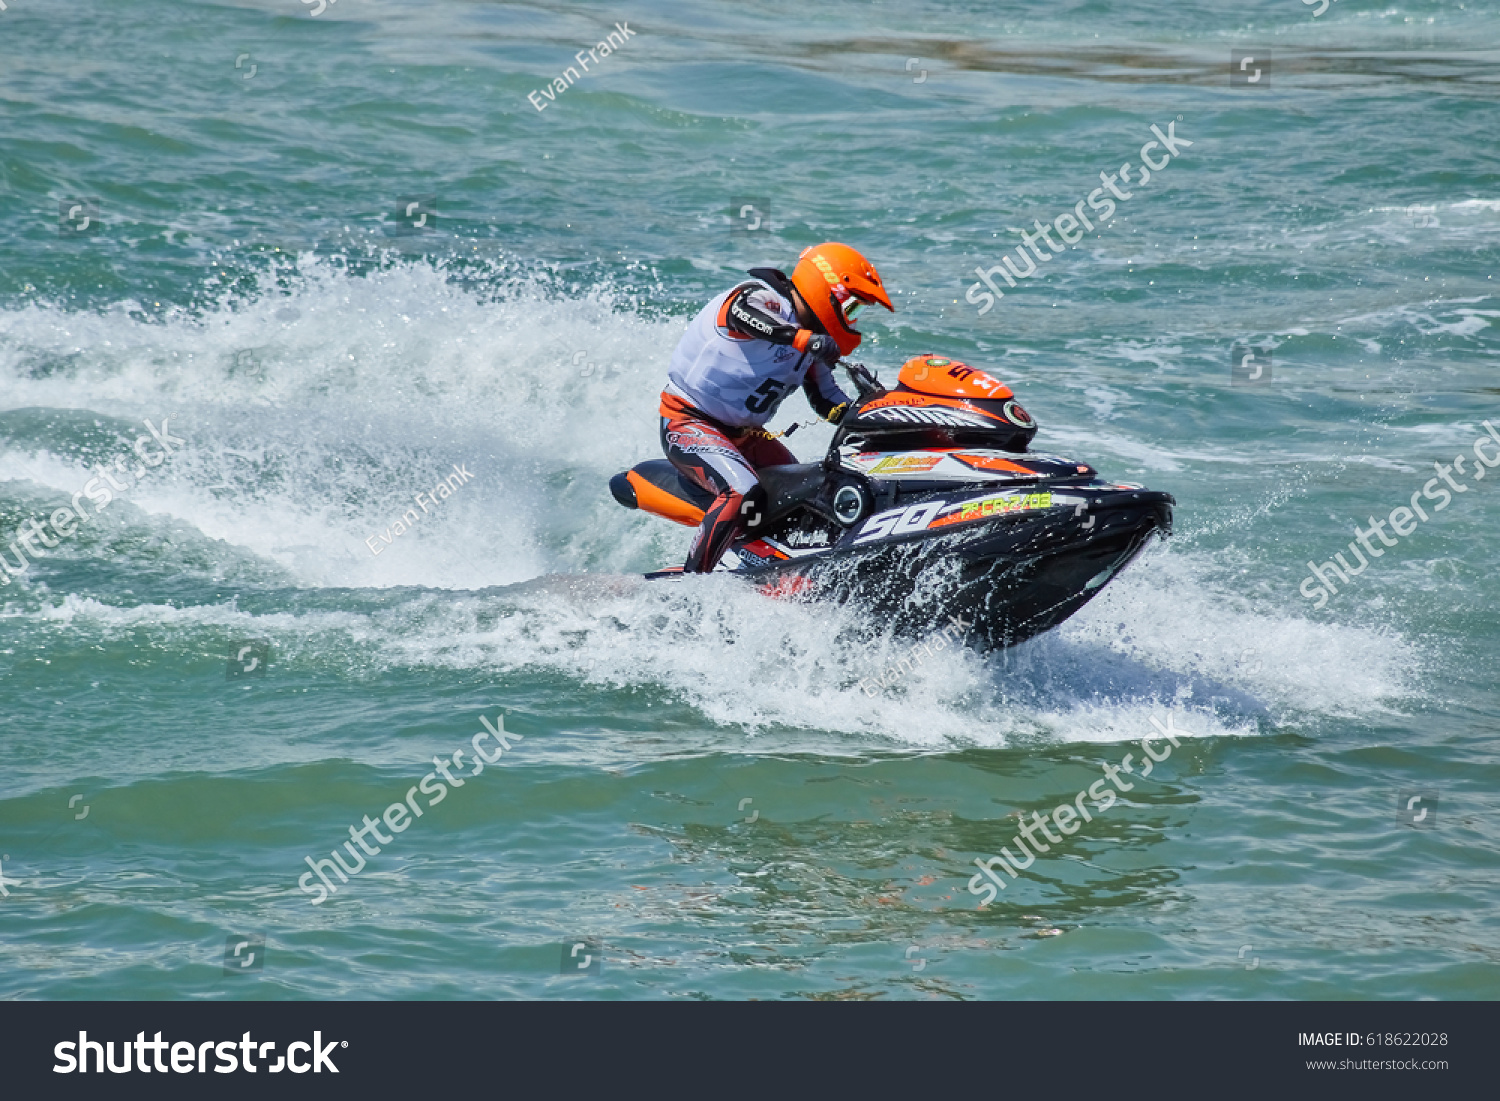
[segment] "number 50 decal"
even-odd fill
[[[925,529],[947,502],[938,500],[921,504],[892,509],[873,516],[867,521],[854,541],[855,545],[876,539],[913,533]]]

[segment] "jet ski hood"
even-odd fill
[[[1037,430],[1037,423],[1015,398],[1009,387],[988,373],[949,358],[923,354],[907,360],[899,372],[897,387],[860,404],[854,416],[844,422],[845,429],[879,440],[890,449],[927,448],[949,446],[993,448],[1018,453],[1025,452]]]
[[[911,358],[902,365],[898,377],[898,388],[933,396],[962,398],[1003,400],[1013,398],[1014,394],[1005,384],[987,373],[957,361],[933,355],[919,355]]]

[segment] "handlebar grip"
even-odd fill
[[[886,392],[886,388],[882,386],[869,369],[862,364],[841,362],[840,366],[844,368],[857,388],[862,398]]]

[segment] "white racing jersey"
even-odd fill
[[[763,281],[754,279],[715,297],[691,320],[670,361],[668,390],[715,420],[732,427],[759,427],[769,421],[786,395],[811,377],[821,396],[832,406],[849,400],[835,382],[830,366],[791,346],[743,337],[727,328],[727,311],[730,299],[748,285],[753,287],[747,297],[747,304],[796,328],[798,321],[792,303]]]

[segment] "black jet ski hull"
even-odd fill
[[[901,634],[921,636],[961,620],[969,643],[982,650],[1009,647],[1050,629],[1071,617],[1142,551],[1153,535],[1170,533],[1172,497],[1162,492],[1139,491],[1090,495],[1090,505],[1055,510],[1032,517],[1007,517],[940,535],[746,567],[733,573],[780,595],[860,604]]]
[[[1054,627],[1078,611],[1156,535],[1170,534],[1173,497],[1138,485],[1102,481],[1088,463],[1028,450],[1037,426],[1006,386],[986,373],[938,355],[908,359],[894,389],[884,389],[862,365],[845,365],[861,394],[842,418],[822,462],[762,467],[755,497],[746,496],[742,528],[730,548],[740,567],[729,571],[775,597],[853,602],[870,610],[882,625],[918,637],[959,621],[969,643],[983,650],[1014,645]],[[669,462],[652,459],[614,477],[610,488],[619,504],[695,526],[710,506],[711,494],[683,478]],[[647,576],[655,578],[684,577],[680,568]]]

